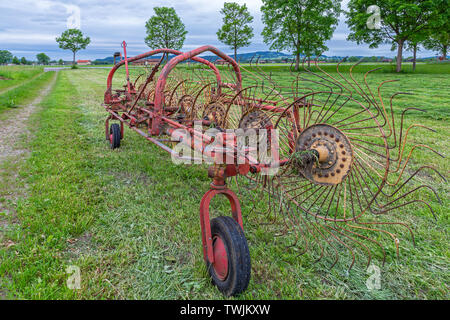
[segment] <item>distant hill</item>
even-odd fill
[[[269,51],[256,51],[258,52],[242,53],[237,55],[237,60],[242,63],[247,63],[251,61],[251,60],[256,61],[257,58],[261,61],[272,62],[282,62],[293,61],[295,57],[291,54],[288,54],[279,52]],[[335,61],[340,61],[345,59],[349,57],[337,56],[329,56],[323,55],[318,58],[321,60]],[[94,64],[113,64],[114,59],[112,56],[101,59],[94,60]],[[200,57],[212,62],[222,59],[215,55],[205,55]],[[373,60],[374,57],[352,56],[353,61],[361,59],[366,58],[368,62]],[[436,59],[436,57],[428,57],[424,58],[418,58],[417,61],[431,60]],[[376,60],[380,61],[383,59],[394,59],[391,57],[376,56]],[[163,56],[158,55],[155,56],[150,57],[154,59],[159,59]],[[175,56],[173,55],[169,55],[169,59]],[[304,55],[300,55],[301,59],[304,59]],[[234,55],[230,54],[231,58]]]
[[[269,60],[281,60],[292,59],[293,57],[292,55],[279,52],[265,51],[254,52],[241,54],[237,54],[237,60],[241,62],[248,62],[252,59]],[[114,60],[114,56],[110,56],[102,59],[98,59],[94,61],[97,64],[113,64]],[[202,58],[212,62],[220,59],[220,57],[213,55],[204,55],[206,56],[201,56]],[[151,56],[152,59],[160,59],[162,55]],[[169,59],[173,57],[173,55],[169,55]]]
[[[249,62],[249,61],[258,59],[263,60],[282,60],[291,59],[294,57],[290,54],[287,54],[279,52],[267,51],[258,51],[256,52],[247,53],[239,54],[237,56],[237,60],[241,62]],[[209,55],[207,56],[203,56],[201,57],[205,59],[211,61],[219,60],[220,58],[215,55]],[[233,54],[229,56],[233,57]]]

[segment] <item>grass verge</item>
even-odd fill
[[[19,86],[19,87],[10,90],[3,94],[0,94],[0,114],[4,111],[9,108],[15,108],[28,103],[32,101],[35,96],[49,83],[54,75],[54,72],[48,72],[42,74],[36,78]]]
[[[41,67],[14,66],[2,67],[0,65],[0,94],[4,90],[11,87],[22,83],[38,75],[43,72],[43,68]]]

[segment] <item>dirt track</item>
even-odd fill
[[[10,110],[8,110],[5,119],[0,119],[0,164],[7,158],[11,156],[21,156],[26,150],[22,149],[17,145],[22,135],[27,133],[27,121],[32,113],[35,112],[37,105],[39,105],[42,100],[50,91],[56,79],[56,75],[50,83],[39,95],[35,100],[28,105]]]
[[[18,173],[14,170],[8,170],[5,172],[1,172],[6,159],[12,163],[16,163],[25,158],[29,151],[24,148],[24,141],[28,141],[31,138],[28,126],[30,117],[37,109],[43,98],[49,94],[56,80],[56,74],[47,86],[30,104],[9,110],[5,112],[0,120],[0,170],[1,178],[8,186],[4,189],[0,188],[0,212],[5,214],[6,220],[0,214],[0,246],[10,247],[16,245],[10,241],[3,243],[2,234],[7,228],[16,223],[14,205],[19,197],[25,195],[26,190],[15,191],[14,182],[17,181]],[[6,294],[0,286],[0,300],[5,299]]]
[[[24,142],[31,138],[28,130],[29,121],[29,117],[35,112],[43,98],[51,91],[56,79],[56,74],[52,80],[44,90],[28,105],[12,109],[5,112],[0,120],[0,173],[5,183],[5,188],[0,188],[0,198],[4,201],[0,201],[0,211],[8,215],[14,215],[14,211],[11,205],[15,203],[18,197],[22,196],[25,190],[17,191],[14,187],[14,182],[16,181],[18,174],[15,170],[10,170],[5,172],[1,172],[5,161],[7,160],[14,165],[25,157],[30,150],[24,149]],[[8,227],[8,222],[0,217],[0,240],[2,231]],[[3,243],[0,241],[0,245],[12,246],[12,243]]]

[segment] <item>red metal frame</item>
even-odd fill
[[[174,119],[170,119],[171,110],[165,110],[164,91],[169,74],[178,64],[189,59],[207,65],[214,73],[217,80],[217,92],[223,87],[232,88],[238,96],[242,92],[242,75],[238,64],[230,57],[212,46],[203,46],[199,48],[185,53],[170,49],[157,49],[128,59],[126,52],[126,44],[124,41],[124,59],[115,65],[111,70],[107,79],[107,88],[105,94],[104,107],[110,114],[105,123],[106,137],[110,137],[108,129],[110,120],[120,120],[123,137],[123,125],[125,124],[148,140],[178,158],[178,154],[156,137],[162,134],[171,135],[176,129],[183,129],[191,133],[193,139],[191,148],[211,158],[224,157],[206,148],[210,144],[214,141],[219,142],[228,149],[234,151],[229,154],[237,164],[238,156],[236,140],[222,132],[213,137],[195,129],[191,126],[179,122]],[[251,158],[245,157],[244,164],[236,165],[221,165],[217,164],[210,168],[209,176],[213,179],[210,190],[206,192],[200,203],[200,215],[204,256],[205,260],[213,264],[215,260],[211,232],[209,210],[211,200],[218,195],[223,195],[229,200],[233,217],[243,230],[243,223],[240,203],[235,193],[226,187],[226,179],[239,174],[246,175],[249,171],[256,172],[268,166],[263,164],[250,163]],[[135,104],[141,95],[137,95],[136,101],[132,101],[136,93],[134,86],[129,81],[128,63],[161,53],[176,55],[164,67],[157,78],[154,101],[147,103],[148,108],[141,107]],[[222,83],[220,73],[216,66],[210,62],[197,56],[208,51],[213,53],[229,63],[233,67],[236,78],[236,84]],[[112,91],[112,80],[116,71],[125,64],[127,76],[127,90],[124,97],[120,97],[120,93],[113,97]],[[276,113],[287,112],[284,108],[278,107],[270,101],[249,101],[249,103],[262,110],[269,111]],[[148,132],[146,133],[137,127],[138,120],[126,108],[131,105],[136,106],[134,110],[147,115],[146,121]],[[225,268],[222,264],[218,269],[220,273],[224,273]],[[221,250],[220,259],[224,264],[222,257],[225,250]],[[283,160],[279,165],[284,165],[287,160]]]
[[[196,49],[179,55],[170,60],[165,66],[161,72],[157,82],[156,88],[154,105],[155,107],[155,112],[161,116],[164,104],[164,90],[166,83],[166,81],[170,73],[176,66],[178,64],[189,59],[195,60],[196,56],[207,51],[209,51],[215,54],[231,64],[235,70],[237,82],[234,86],[237,91],[242,90],[242,77],[240,69],[238,64],[230,57],[220,51],[216,48],[211,46],[203,46]],[[157,116],[152,124],[151,132],[155,135],[159,134],[159,126],[161,122]],[[218,90],[220,90],[221,82],[219,82]],[[220,80],[220,72],[218,77]]]
[[[204,257],[205,261],[208,261],[213,264],[215,260],[213,248],[213,241],[211,233],[209,210],[210,204],[213,198],[218,195],[224,195],[229,201],[231,206],[232,216],[241,227],[243,230],[243,222],[241,210],[240,203],[235,193],[229,189],[224,185],[221,186],[224,188],[220,188],[217,186],[213,186],[210,190],[206,192],[202,199],[200,203],[200,217],[202,232],[202,241],[203,245]]]
[[[112,98],[112,80],[116,71],[122,66],[126,65],[128,75],[128,63],[143,59],[154,55],[161,54],[165,54],[182,55],[183,52],[171,49],[162,48],[150,51],[145,53],[128,59],[127,57],[123,60],[116,64],[111,70],[108,75],[107,82],[107,88],[105,94],[105,104],[111,104],[115,102],[119,103],[122,101],[114,101]],[[199,57],[191,57],[192,60],[203,64],[207,66],[212,69],[216,77],[219,88],[222,85],[220,73],[216,66],[212,63],[207,60],[203,59]]]

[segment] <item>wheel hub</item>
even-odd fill
[[[208,120],[220,127],[224,128],[225,126],[226,128],[226,111],[224,107],[220,104],[216,102],[213,102],[208,105],[203,111],[203,119]]]
[[[309,127],[302,132],[297,140],[296,151],[316,150],[319,156],[318,162],[307,168],[303,168],[302,173],[307,179],[315,183],[323,185],[337,185],[343,181],[350,171],[353,161],[353,151],[350,142],[346,136],[338,129],[329,125],[323,124],[318,124]]]
[[[213,240],[213,244],[214,260],[213,267],[218,278],[223,281],[227,278],[228,272],[228,259],[226,249],[224,244],[221,238],[216,236],[215,236]]]
[[[256,110],[246,114],[243,116],[239,123],[239,128],[246,130],[251,129],[266,129],[274,127],[269,118],[266,114],[260,111]]]

